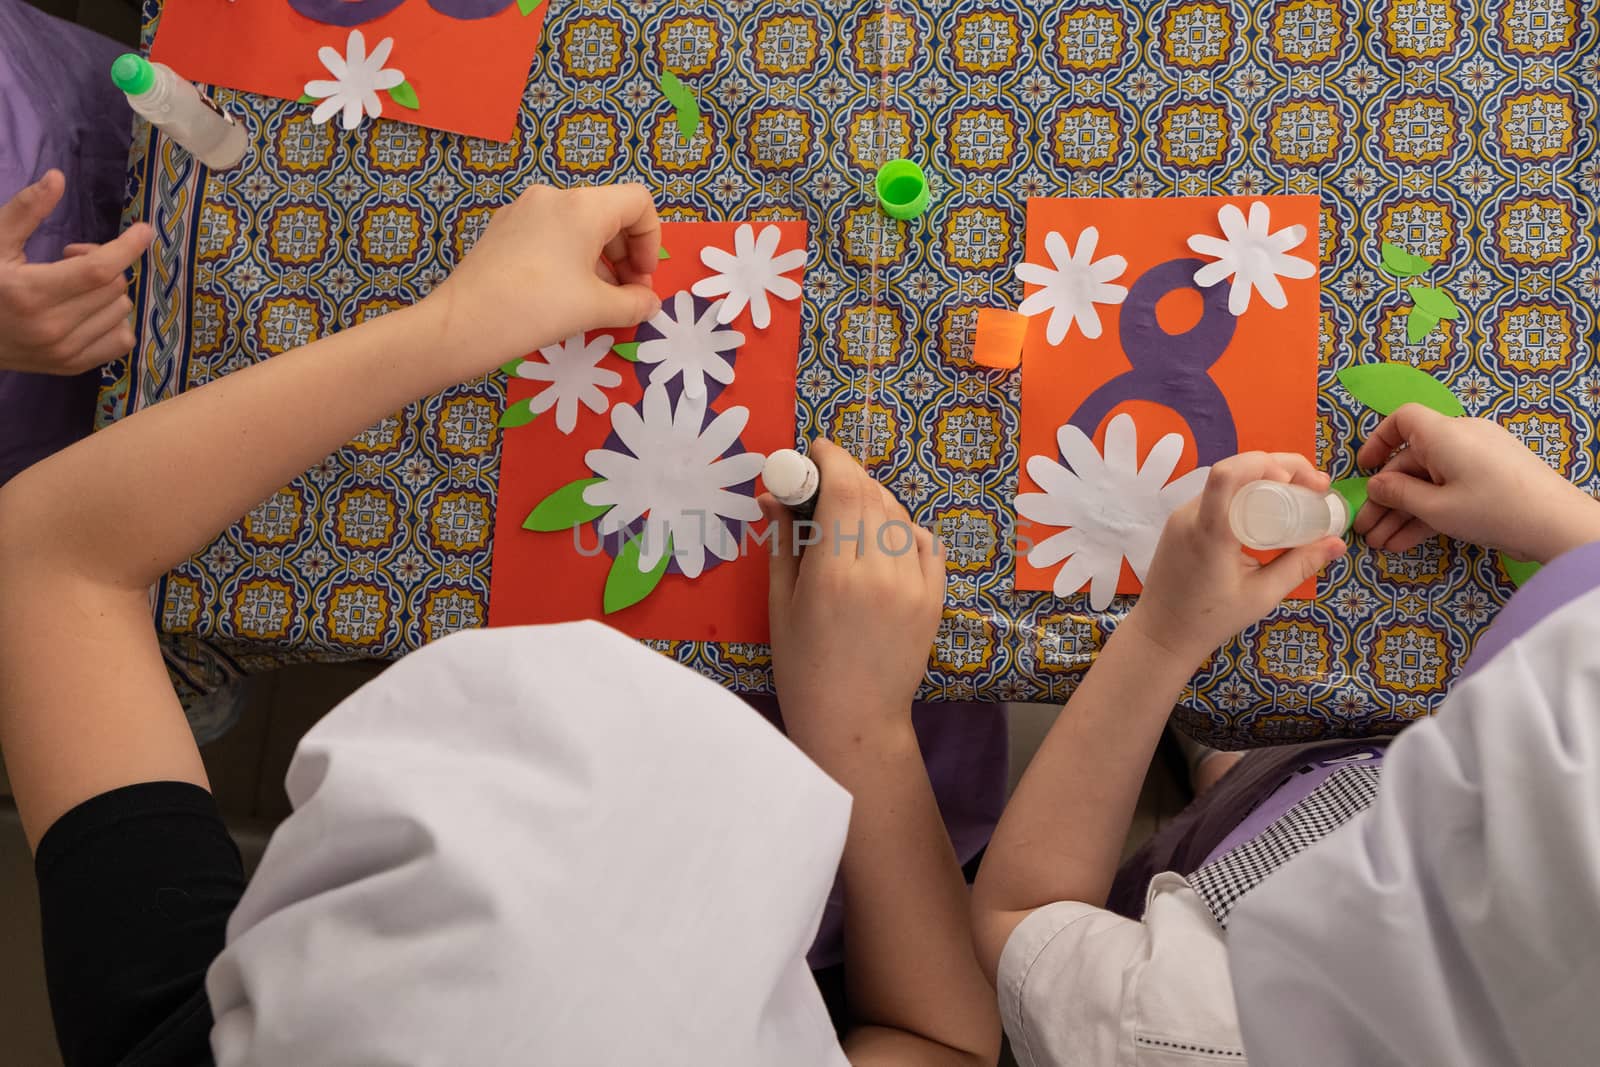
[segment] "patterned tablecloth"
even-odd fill
[[[493,208],[528,183],[648,182],[667,218],[806,218],[812,229],[799,378],[800,433],[869,434],[871,467],[924,522],[941,521],[950,547],[950,598],[926,687],[931,699],[1064,699],[1125,606],[1094,616],[1083,601],[1012,592],[1009,541],[1017,466],[1018,377],[969,362],[974,308],[1018,302],[1025,199],[1040,195],[1139,197],[1258,192],[1318,193],[1323,201],[1319,461],[1337,476],[1352,473],[1355,441],[1375,423],[1333,380],[1342,365],[1403,359],[1447,379],[1470,413],[1498,419],[1576,483],[1600,491],[1594,440],[1600,389],[1593,348],[1600,297],[1595,200],[1600,191],[1595,132],[1600,61],[1595,5],[1572,0],[1159,0],[1023,4],[1013,0],[676,0],[553,0],[513,144],[484,143],[385,120],[350,133],[310,124],[310,107],[226,91],[217,95],[250,125],[254,146],[241,168],[209,176],[160,139],[135,138],[130,212],[156,224],[158,241],[138,284],[137,355],[106,378],[103,421],[426,295],[481,233]],[[156,605],[178,675],[196,689],[293,658],[391,657],[486,618],[503,380],[492,375],[387,417],[272,497],[163,581]],[[1215,655],[1190,693],[1194,725],[1218,738],[1254,743],[1379,729],[1430,712],[1510,587],[1491,554],[1436,540],[1398,558],[1358,549],[1330,569],[1318,601],[1291,603]],[[1467,313],[1417,346],[1406,343],[1404,291],[1376,268],[1382,238],[1439,260],[1434,275]],[[880,158],[917,157],[933,180],[934,207],[912,224],[888,222],[875,208],[870,183]],[[668,655],[740,689],[768,686],[765,648],[663,642]],[[655,83],[665,65],[698,92],[705,121],[685,144]],[[874,249],[883,285],[872,301]]]

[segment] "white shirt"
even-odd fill
[[[1192,1067],[1207,1063],[1245,1063],[1230,979],[1224,934],[1203,902],[1180,875],[1165,872],[1152,879],[1143,921],[1136,921],[1081,902],[1059,902],[1035,910],[1015,928],[1001,955],[998,978],[1001,1014],[1015,1056],[1022,1067],[1076,1065],[1146,1067]]]

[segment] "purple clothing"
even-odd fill
[[[1313,759],[1301,765],[1206,855],[1201,865],[1210,863],[1260,834],[1315,791],[1337,770],[1358,763],[1375,768],[1382,763],[1384,748],[1379,746],[1366,746],[1354,752],[1345,752],[1323,759]]]
[[[1004,704],[952,703],[915,703],[913,710],[913,723],[935,797],[960,864],[965,865],[986,846],[1005,804],[1009,765],[1008,730]],[[835,966],[843,960],[843,900],[841,886],[836,878],[808,961],[814,969]],[[775,724],[782,726],[775,697],[747,694],[743,698]]]
[[[27,242],[24,252],[30,262],[58,261],[65,245],[75,242],[103,242],[116,236],[123,201],[132,123],[131,111],[108,77],[111,61],[124,49],[116,43],[34,9],[20,0],[0,0],[0,202],[6,201],[52,168],[62,169],[67,181],[62,201]],[[68,377],[0,371],[0,485],[33,463],[86,435],[91,430],[99,371]]]

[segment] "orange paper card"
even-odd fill
[[[490,626],[600,619],[636,637],[758,643],[768,641],[767,576],[770,548],[755,502],[763,456],[795,444],[801,281],[807,236],[804,222],[776,223],[665,223],[662,244],[669,254],[654,276],[663,312],[635,330],[600,330],[532,354],[510,371],[506,424],[503,434],[489,611]]]
[[[361,74],[350,47],[352,30],[361,33],[363,56],[374,57],[387,37],[393,45],[372,70],[399,71],[400,84],[372,91],[384,118],[500,141],[510,141],[548,5],[545,1],[530,9],[520,0],[165,0],[151,56],[188,79],[294,100],[305,94],[308,83],[343,81],[358,95]],[[337,72],[318,53],[324,46],[337,55]]]
[[[1205,467],[1238,452],[1260,450],[1314,455],[1319,286],[1317,277],[1319,204],[1316,197],[1270,196],[1158,199],[1033,199],[1028,204],[1024,302],[1018,309],[1032,316],[1023,348],[1016,587],[1070,597],[1086,590],[1096,611],[1108,606],[1113,593],[1137,593],[1166,516],[1203,487]],[[1315,596],[1314,580],[1293,595]]]

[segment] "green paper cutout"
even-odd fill
[[[513,428],[525,425],[533,421],[537,416],[531,409],[531,399],[524,399],[516,402],[508,407],[498,421],[498,426],[502,428]]]
[[[1406,321],[1407,341],[1413,345],[1420,344],[1433,330],[1438,324],[1438,318],[1419,307],[1415,307],[1408,313]]]
[[[517,0],[518,6],[521,13],[525,17],[531,15],[541,4],[544,0]]]
[[[1406,288],[1418,308],[1436,319],[1455,320],[1459,318],[1461,313],[1459,308],[1448,294],[1438,288],[1429,286],[1412,285]]]
[[[1436,378],[1410,365],[1401,363],[1374,363],[1349,367],[1337,372],[1338,380],[1353,397],[1383,415],[1387,415],[1406,403],[1418,403],[1448,416],[1462,416],[1465,412],[1460,402],[1450,390]]]
[[[515,376],[519,367],[524,361],[524,357],[517,357],[501,365],[500,372],[508,376]]]
[[[641,573],[639,569],[639,536],[629,539],[615,560],[607,576],[603,597],[604,613],[609,615],[638,603],[651,593],[661,580],[673,557],[673,545],[669,534],[664,554],[649,573]]]
[[[1541,564],[1531,561],[1516,560],[1503,551],[1499,551],[1499,562],[1509,578],[1516,587],[1520,588],[1536,573],[1541,569]]]
[[[658,246],[658,260],[662,261],[670,259],[670,254],[664,246]]]
[[[407,80],[388,90],[391,97],[396,103],[403,107],[415,110],[420,106],[416,92]]]
[[[631,341],[629,342],[620,342],[613,345],[613,352],[623,359],[630,362],[638,362],[637,351],[641,342]]]
[[[302,94],[296,102],[303,104],[314,104],[320,102],[318,98],[313,97],[308,94]]]
[[[663,94],[675,109],[678,128],[681,137],[686,140],[692,139],[696,134],[700,120],[700,113],[698,103],[693,93],[674,73],[667,71],[662,74],[660,84]]]
[[[1345,527],[1347,531],[1361,508],[1368,501],[1368,476],[1359,476],[1340,479],[1331,482],[1330,489],[1334,492],[1338,493],[1344,501],[1347,509],[1347,521]]]
[[[595,520],[610,510],[610,505],[598,506],[587,503],[583,498],[583,493],[588,487],[604,480],[600,478],[588,478],[572,482],[557,489],[539,503],[528,516],[522,525],[526,529],[541,532],[553,532],[570,529],[581,524]]]
[[[1381,249],[1382,267],[1387,273],[1400,278],[1412,277],[1425,273],[1431,265],[1431,261],[1423,257],[1412,254],[1403,248],[1390,242],[1384,241]]]

